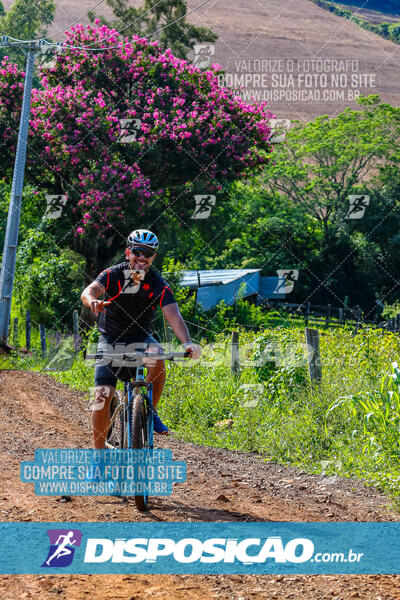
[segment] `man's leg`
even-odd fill
[[[110,385],[98,385],[95,389],[95,396],[92,408],[92,421],[93,443],[94,449],[104,449],[110,422],[110,403],[116,388]]]

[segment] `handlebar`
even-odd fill
[[[190,355],[188,351],[182,352],[172,352],[160,354],[155,354],[142,352],[138,352],[119,354],[118,353],[112,354],[98,353],[92,354],[88,354],[84,351],[83,355],[85,359],[102,360],[100,359],[110,360],[114,361],[115,359],[119,359],[125,362],[133,361],[137,364],[144,359],[151,358],[151,359],[162,360],[176,361],[178,359],[188,358]]]

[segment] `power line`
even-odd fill
[[[46,39],[49,38],[53,38],[60,33],[64,33],[64,32],[75,24],[83,19],[87,16],[101,4],[104,0],[99,0],[99,2],[92,8],[86,13],[74,21],[67,27],[61,29],[50,35],[46,36],[45,40]],[[32,40],[23,40],[14,38],[10,36],[6,36],[10,39],[17,42],[24,42],[28,43],[35,42],[42,40],[44,38],[39,38]]]
[[[42,39],[27,40],[23,40],[15,38],[14,38],[11,36],[5,34],[1,34],[2,39],[7,38],[7,40],[11,40],[15,42],[28,44],[35,43],[42,40]]]
[[[61,47],[79,50],[102,51],[113,49],[118,49],[132,43],[132,41],[127,41],[129,42],[122,43],[116,46],[93,48],[90,47],[93,43],[86,46],[79,46],[67,44],[63,41]],[[210,1],[208,0],[204,0],[202,3],[180,17],[169,23],[168,23],[163,27],[143,37],[149,38],[177,23],[202,7]],[[142,15],[135,20],[129,23],[122,29],[116,33],[118,35],[128,27],[140,20],[155,8],[164,0],[158,0],[158,2]],[[40,40],[21,40],[7,36],[11,40],[22,43],[32,43]],[[112,33],[101,41],[104,41],[115,35],[115,33]],[[90,10],[93,10],[101,3],[99,2],[95,7]],[[58,32],[48,37],[54,37]],[[73,23],[68,27],[72,27]],[[51,41],[46,43],[51,44]],[[57,43],[61,45],[61,42]]]
[[[78,22],[82,20],[98,7],[104,0],[99,0],[99,2],[91,9],[86,13],[71,23],[68,27],[60,29],[51,35],[45,37],[48,38],[54,38],[54,36],[60,33],[65,33],[65,30],[68,29]]]
[[[67,27],[61,29],[50,35],[46,36],[46,38],[40,38],[32,40],[23,40],[7,36],[10,39],[16,42],[29,43],[40,41],[43,39],[53,38],[58,34],[64,32],[75,24],[83,19],[98,7],[104,0],[100,0],[97,4],[86,13],[74,21]],[[118,36],[123,31],[132,25],[139,21],[157,7],[160,3],[166,0],[159,0],[144,13],[137,18],[126,25],[121,30],[117,32]],[[101,40],[104,41],[114,36],[116,33],[112,33]],[[84,48],[89,48],[97,42],[93,42],[95,43],[89,44]],[[78,48],[75,46],[68,46],[65,44],[63,46]]]
[[[202,3],[187,13],[167,24],[163,27],[145,36],[147,38],[151,37],[173,25],[185,18],[189,15],[198,10],[203,6],[209,2],[209,0],[204,0]],[[131,41],[127,41],[129,42],[122,43],[117,46],[102,47],[96,48],[91,48],[88,46],[76,46],[67,44],[63,44],[65,48],[84,50],[97,51],[102,51],[114,49],[118,49],[122,47],[134,43]]]
[[[155,34],[159,33],[170,26],[178,22],[187,16],[201,8],[204,5],[209,2],[209,0],[205,0],[205,1],[181,17],[170,23],[158,30],[147,36],[145,37],[150,37]]]
[[[148,10],[133,21],[129,23],[119,31],[117,32],[119,36],[120,35],[122,31],[123,31],[132,25],[139,21],[148,14],[160,4],[160,3],[166,1],[164,0],[157,0],[159,1],[148,9]],[[104,38],[102,41],[104,41],[114,36],[116,34],[112,33]],[[88,45],[87,48],[89,48],[95,44],[97,42],[93,42],[93,43]]]

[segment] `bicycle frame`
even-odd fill
[[[142,365],[136,368],[136,376],[135,381],[125,382],[124,387],[126,391],[128,402],[127,410],[129,415],[129,408],[131,404],[133,396],[140,394],[143,387],[147,388],[145,397],[147,434],[148,445],[149,449],[153,449],[153,416],[154,412],[153,401],[153,387],[152,383],[146,383],[144,376],[144,366]],[[131,434],[130,421],[127,428],[128,434],[128,447],[131,447],[131,440],[132,442]]]
[[[135,428],[136,442],[133,438],[131,428],[133,421],[132,410],[137,414],[137,406],[133,401],[136,396],[141,396],[140,400],[144,402],[144,416],[142,412],[141,421],[134,420],[136,424],[141,422],[141,429],[143,436],[138,448],[153,449],[153,439],[154,429],[153,384],[145,382],[143,358],[154,358],[160,360],[168,360],[172,361],[189,357],[188,352],[180,353],[169,352],[161,355],[146,353],[145,357],[140,353],[106,355],[102,353],[90,354],[85,354],[85,358],[92,359],[119,359],[121,368],[125,366],[131,366],[135,368],[133,380],[133,373],[129,370],[129,377],[120,377],[124,382],[124,393],[122,399],[118,394],[118,402],[113,404],[114,409],[109,423],[109,433],[113,431],[113,426],[117,418],[121,419],[121,433],[119,441],[120,449],[129,449],[137,443],[137,432]],[[149,496],[136,494],[135,499],[136,507],[141,511],[147,510],[148,506]],[[106,448],[115,450],[117,445],[108,442],[108,437],[106,443]],[[140,359],[139,364],[129,364],[132,360]],[[116,376],[120,373],[121,369],[117,369]],[[143,415],[145,419],[145,427],[142,419]],[[144,388],[147,393],[142,393]]]
[[[147,438],[149,449],[153,449],[153,438],[154,434],[153,427],[153,416],[154,412],[153,403],[153,387],[152,383],[146,383],[144,376],[144,366],[137,367],[135,381],[124,382],[124,391],[123,396],[114,407],[114,411],[110,418],[109,430],[111,430],[114,423],[119,417],[121,411],[122,412],[123,430],[122,449],[127,449],[131,447],[132,438],[131,431],[131,425],[129,417],[129,411],[132,404],[133,397],[141,393],[144,386],[146,389],[146,405]],[[106,441],[106,448],[114,450],[114,446]]]
[[[153,388],[152,383],[146,383],[144,375],[144,365],[143,363],[136,366],[136,373],[135,380],[124,381],[124,392],[123,397],[119,401],[114,412],[110,417],[109,432],[122,409],[123,429],[122,449],[126,449],[130,448],[132,439],[131,432],[131,425],[128,417],[133,397],[141,393],[142,388],[146,388],[145,398],[147,429],[147,441],[149,449],[153,449],[153,438],[154,434],[153,423],[154,410],[153,403]],[[143,353],[131,353],[106,355],[102,353],[89,354],[83,353],[86,359],[100,359],[120,360],[121,366],[128,366],[130,360],[134,360],[139,358],[143,359]],[[146,353],[146,358],[150,358],[173,361],[180,360],[189,356],[187,352],[179,353],[170,352],[162,355]],[[114,446],[106,441],[106,448],[114,450]]]

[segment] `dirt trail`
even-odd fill
[[[302,471],[264,462],[259,456],[186,444],[172,438],[157,438],[157,446],[171,449],[175,460],[185,460],[187,464],[187,483],[175,485],[172,497],[153,498],[151,509],[147,515],[138,514],[131,499],[126,503],[115,497],[74,497],[71,502],[61,502],[59,498],[34,496],[33,485],[19,482],[19,462],[33,459],[34,448],[90,447],[89,413],[84,395],[73,391],[42,374],[0,370],[0,420],[2,424],[0,447],[0,467],[4,475],[0,489],[1,521],[298,521],[399,521],[400,515],[389,509],[389,499],[353,480],[309,475]],[[30,599],[109,600],[137,600],[149,597],[199,600],[217,598],[242,600],[276,598],[304,598],[316,600],[343,600],[353,598],[384,600],[400,599],[399,576],[189,576],[128,576],[124,575],[72,576],[61,575],[41,576],[0,576],[0,591],[2,600]]]

